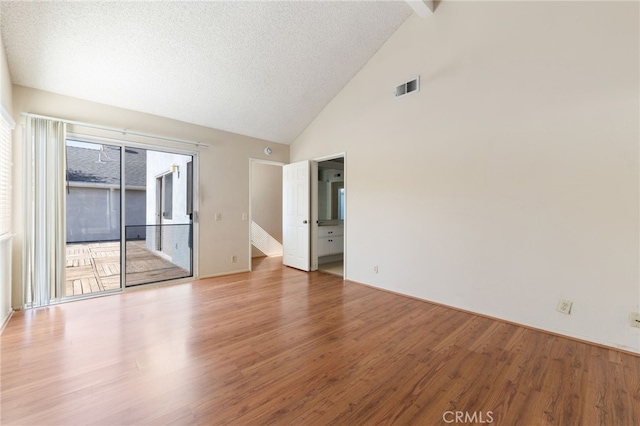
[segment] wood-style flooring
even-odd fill
[[[374,424],[427,425],[468,424],[531,425],[640,425],[640,357],[634,356],[384,292],[320,272],[306,273],[280,266],[279,260],[263,259],[255,264],[253,272],[78,301],[15,313],[1,336],[1,425],[130,425],[151,424],[260,425],[265,424],[326,425],[370,425]]]

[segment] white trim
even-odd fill
[[[193,235],[192,258],[192,276],[188,279],[198,279],[199,257],[199,190],[199,158],[200,152],[196,150],[173,148],[150,143],[138,142],[132,142],[121,139],[115,139],[104,137],[91,135],[75,132],[68,132],[66,139],[81,142],[112,145],[122,148],[134,148],[173,154],[191,156],[193,164],[193,212],[192,223]],[[126,190],[138,190],[139,187],[125,187]],[[148,284],[139,284],[138,287],[143,286]],[[122,164],[126,163],[123,160]],[[147,189],[145,187],[140,189]]]
[[[0,235],[0,242],[7,241],[5,240],[10,240],[11,238],[15,236],[15,234],[7,233],[9,234],[6,234]]]
[[[413,10],[419,17],[423,18],[429,16],[433,14],[435,9],[433,0],[404,0]]]
[[[252,272],[248,269],[238,269],[240,270],[235,270],[217,273],[213,274],[205,275],[201,277],[198,278],[198,280],[208,279],[209,278],[213,278],[231,275],[242,273],[247,273]]]
[[[8,123],[11,130],[13,130],[14,129],[16,124],[11,115],[5,109],[3,106],[0,106],[0,114],[4,120]]]
[[[168,170],[168,171],[162,172],[159,174],[154,176],[156,177],[153,178],[157,179],[164,176],[171,174],[172,174],[172,172]]]
[[[319,220],[318,210],[319,198],[319,176],[318,172],[319,168],[318,166],[319,162],[314,160],[311,163],[310,196],[310,214],[311,218],[310,239],[310,249],[311,271],[317,271],[319,264],[318,248]]]
[[[345,194],[345,204],[343,224],[343,280],[347,280],[347,245],[348,209],[347,207],[348,191],[347,155],[346,151],[339,153],[316,158],[311,161],[317,163],[342,158],[344,166],[343,170]],[[311,198],[311,209],[313,213],[315,211],[316,218],[312,223],[312,230],[315,230],[315,238],[312,239],[312,244],[316,244],[316,252],[311,262],[315,261],[316,265],[318,264],[317,247],[317,228],[318,190],[316,184],[315,191],[315,195],[312,191]],[[312,232],[312,237],[313,237],[314,232]]]
[[[120,257],[120,286],[119,291],[121,292],[126,286],[126,270],[127,266],[126,261],[126,246],[127,242],[126,237],[126,221],[127,217],[126,200],[127,189],[126,186],[126,146],[122,146],[120,149],[120,183],[119,187],[120,195],[120,237],[119,241]],[[146,201],[146,186],[145,188],[145,203]],[[145,165],[147,164],[147,160],[145,156]],[[69,139],[67,136],[66,144]]]
[[[78,181],[68,181],[66,187],[87,188],[110,189],[120,189],[120,184],[91,183]],[[128,186],[124,188],[127,190],[132,190],[143,191],[147,188],[143,186]]]
[[[1,326],[0,327],[0,334],[1,336],[6,327],[14,312],[14,311],[15,310],[11,309],[6,316],[3,321]]]
[[[198,151],[177,148],[167,147],[163,145],[159,145],[150,143],[128,141],[124,139],[116,139],[91,135],[75,132],[67,132],[67,140],[90,143],[111,145],[121,147],[126,147],[149,150],[154,150],[158,151],[161,150],[168,153],[186,155],[195,155]]]
[[[204,143],[172,138],[141,132],[131,131],[127,129],[121,129],[112,127],[96,125],[77,121],[68,120],[60,118],[39,115],[27,113],[22,113],[21,115],[26,117],[39,118],[60,121],[66,124],[95,129],[119,133],[125,136],[129,135],[177,143],[197,146],[198,147],[207,147],[210,145]]]
[[[338,153],[330,155],[314,158],[313,161],[319,162],[331,160],[341,158],[346,158],[346,152],[340,152],[342,153]]]
[[[267,160],[262,159],[250,158],[250,163],[254,163],[270,165],[279,166],[283,166],[287,164],[287,163],[275,161]]]
[[[136,284],[132,286],[126,287],[116,294],[121,294],[138,291],[148,290],[159,287],[163,287],[173,285],[185,285],[183,284],[191,285],[199,279],[193,277],[187,277],[183,278],[177,278],[172,280],[168,280],[151,283]]]

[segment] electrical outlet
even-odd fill
[[[242,221],[247,221],[248,219],[248,214],[246,213],[242,213],[241,217]]]
[[[215,213],[215,221],[221,221],[221,213]]]
[[[640,312],[633,312],[629,314],[629,319],[630,325],[631,327],[640,328]]]
[[[572,303],[571,301],[565,300],[561,300],[558,305],[557,310],[562,313],[569,315],[571,313]]]
[[[236,263],[237,261],[237,255],[236,257],[235,255],[231,257],[231,259],[232,263]]]
[[[374,273],[378,274],[378,267],[376,264],[373,268]]]

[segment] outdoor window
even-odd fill
[[[163,218],[171,220],[172,219],[173,201],[173,174],[170,173],[163,176]]]
[[[9,116],[3,111],[0,120],[0,237],[11,233],[11,152],[11,133],[12,123]]]
[[[186,181],[187,189],[186,198],[187,196],[186,203],[186,214],[192,218],[193,210],[193,161],[188,161],[187,164],[187,170]]]

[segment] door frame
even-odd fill
[[[310,254],[311,262],[311,271],[318,271],[318,257],[317,253],[318,239],[318,181],[317,177],[318,173],[318,163],[321,162],[341,158],[344,160],[344,186],[345,190],[344,201],[343,244],[343,279],[347,279],[347,219],[348,215],[347,200],[348,196],[347,183],[348,178],[347,165],[347,152],[342,152],[315,158],[311,162],[311,174],[313,178],[310,180],[311,186],[310,190],[311,210],[311,233],[310,238],[311,250]]]
[[[155,246],[155,250],[161,253],[162,249],[162,235],[161,228],[163,220],[162,213],[163,205],[163,192],[164,188],[163,181],[163,174],[155,177],[156,186],[155,187],[156,198],[155,203],[155,215],[157,228],[156,226],[155,231],[156,237]]]
[[[121,148],[121,182],[120,201],[121,205],[120,218],[121,235],[120,260],[121,269],[120,276],[120,288],[95,294],[97,296],[119,292],[134,291],[149,285],[168,284],[192,281],[199,279],[199,171],[200,151],[176,148],[159,144],[155,144],[132,141],[125,138],[121,139],[87,134],[82,132],[67,132],[66,140],[70,139],[90,143],[117,146]],[[126,248],[125,224],[126,204],[126,183],[125,174],[126,168],[125,151],[127,147],[162,152],[173,154],[192,156],[192,205],[193,210],[191,223],[192,231],[192,276],[190,277],[139,285],[131,287],[126,287]],[[94,297],[93,294],[86,297]]]
[[[253,195],[253,168],[254,164],[259,164],[270,165],[280,167],[281,171],[283,166],[288,163],[267,160],[256,158],[249,158],[249,196],[248,203],[249,207],[248,218],[248,258],[249,260],[248,271],[252,271],[252,253],[251,230],[251,224],[253,220],[253,207],[252,203]]]

